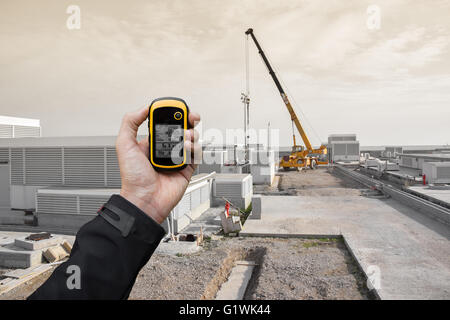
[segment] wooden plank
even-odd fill
[[[15,279],[19,279],[24,277],[30,274],[33,269],[35,269],[35,266],[30,268],[24,269],[16,269],[7,273],[3,274],[4,277],[7,277]]]
[[[3,294],[4,294],[10,291],[28,281],[43,273],[48,270],[49,270],[54,266],[47,264],[43,264],[37,267],[36,267],[32,270],[26,275],[21,277],[22,278],[8,278],[0,281],[0,299]],[[10,279],[9,282],[5,280]]]

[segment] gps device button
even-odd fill
[[[182,113],[177,111],[177,112],[174,113],[174,117],[176,120],[180,120],[182,117]]]

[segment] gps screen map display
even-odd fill
[[[155,127],[156,148],[155,153],[157,158],[172,158],[172,161],[177,162],[182,162],[182,153],[181,156],[179,152],[183,150],[183,129],[181,125],[173,124],[156,124]]]

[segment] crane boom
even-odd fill
[[[251,36],[270,74],[290,114],[291,118],[295,125],[304,143],[307,150],[312,151],[313,149],[309,140],[295,112],[291,104],[280,83],[267,58],[261,47],[258,42],[253,32],[253,28],[250,28],[244,33]],[[295,135],[294,137],[294,145],[295,143]]]

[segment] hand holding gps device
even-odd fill
[[[149,160],[156,171],[171,171],[180,170],[186,167],[186,151],[184,146],[185,136],[185,132],[188,128],[188,118],[189,110],[187,105],[184,100],[172,97],[166,97],[153,100],[149,108]]]

